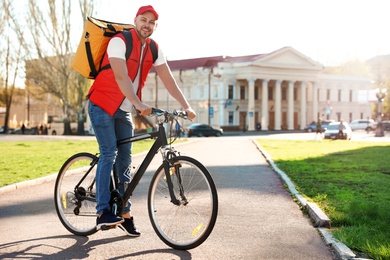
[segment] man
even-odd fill
[[[97,226],[98,231],[104,226],[111,227],[118,225],[130,236],[139,236],[140,232],[136,229],[133,218],[130,213],[131,202],[127,202],[123,211],[122,217],[116,216],[112,213],[109,203],[110,199],[110,174],[113,167],[115,167],[115,172],[119,174],[120,185],[118,190],[123,196],[124,184],[130,181],[130,174],[125,174],[131,165],[131,143],[118,146],[116,141],[130,137],[134,134],[131,112],[135,108],[141,116],[149,116],[151,112],[151,107],[141,102],[141,92],[151,67],[153,66],[171,96],[175,98],[187,113],[189,119],[195,118],[196,114],[187,101],[172,75],[161,49],[157,44],[158,58],[154,61],[150,45],[152,40],[149,38],[156,28],[159,15],[151,5],[140,7],[134,20],[135,28],[130,31],[133,43],[130,57],[127,61],[125,56],[126,50],[125,37],[121,34],[115,35],[109,42],[106,53],[103,58],[102,67],[109,63],[111,68],[101,71],[96,78],[88,93],[89,103],[88,110],[92,125],[99,145],[100,155],[96,176]]]
[[[322,122],[322,119],[320,118],[318,118],[318,120],[316,124],[316,131],[315,140],[317,139],[317,135],[320,134],[321,141],[323,138]]]
[[[343,138],[342,139],[344,138],[344,134],[343,130],[344,130],[343,120],[341,118],[340,123],[338,127],[338,134],[339,138]]]
[[[176,134],[176,135],[179,139],[181,136],[182,128],[179,122],[176,122],[175,128]]]

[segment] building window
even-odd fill
[[[233,97],[233,85],[229,85],[228,88],[228,99],[233,99],[234,95]]]
[[[341,112],[338,112],[336,113],[337,121],[340,121],[342,119],[341,116]]]
[[[234,123],[234,112],[233,111],[229,111],[228,122],[229,125],[233,125]]]
[[[200,93],[199,93],[201,98],[205,99],[206,98],[204,88],[200,87],[202,88],[198,88],[200,89]]]
[[[349,101],[352,102],[353,100],[353,90],[350,90],[349,93]]]
[[[320,101],[320,89],[317,89],[317,101]]]
[[[298,97],[297,88],[294,88],[293,92],[294,94],[294,101],[297,101],[297,95]]]
[[[218,98],[218,89],[217,88],[213,88],[214,92],[213,90],[213,98],[216,99]]]
[[[287,100],[287,88],[283,87],[281,88],[282,92],[281,95],[282,93],[282,100],[285,101]]]
[[[326,97],[328,101],[329,99],[330,101],[330,89],[327,89]]]
[[[259,94],[259,87],[257,86],[255,86],[255,100],[259,100],[260,99]]]
[[[272,87],[268,87],[268,100],[273,100],[273,88]]]
[[[342,97],[341,94],[342,94],[341,90],[338,90],[338,102],[341,102],[342,101]]]
[[[240,86],[240,98],[241,100],[245,100],[245,86]]]

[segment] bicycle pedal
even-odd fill
[[[101,230],[104,231],[115,228],[118,226],[116,225],[103,225],[102,227],[101,225]]]

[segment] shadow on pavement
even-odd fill
[[[15,241],[0,245],[0,259],[12,259],[23,258],[34,259],[38,258],[49,259],[84,259],[90,257],[90,252],[100,245],[112,243],[119,241],[123,241],[123,237],[107,238],[89,241],[89,237],[83,237],[71,235],[65,235],[61,236],[46,237]],[[111,258],[112,259],[126,259],[130,257],[142,256],[144,257],[151,254],[168,254],[169,256],[176,255],[181,259],[192,259],[191,254],[187,251],[183,251],[171,249],[155,249],[129,253],[124,248],[123,255]],[[54,242],[49,241],[60,240],[60,241],[69,240],[74,240],[75,242],[73,245],[67,248],[63,248],[53,245],[55,244],[59,244],[58,241]]]

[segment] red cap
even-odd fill
[[[157,21],[158,19],[158,14],[151,5],[146,5],[148,6],[144,6],[140,7],[136,15],[137,16],[149,11],[149,12],[153,13],[156,18]]]

